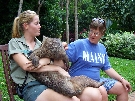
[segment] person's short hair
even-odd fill
[[[104,34],[106,30],[106,23],[104,19],[100,18],[93,18],[90,24],[89,28],[92,29],[100,29],[98,30],[102,33],[100,34]]]

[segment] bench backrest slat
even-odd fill
[[[0,49],[2,60],[3,67],[4,71],[4,75],[6,80],[7,88],[10,99],[10,101],[15,101],[14,96],[15,95],[17,95],[16,90],[16,85],[13,81],[10,74],[10,63],[8,53],[8,44],[4,44],[6,45],[0,45]]]

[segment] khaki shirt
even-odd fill
[[[20,37],[22,38],[13,38],[9,41],[8,46],[9,44],[8,49],[8,50],[10,61],[11,76],[15,83],[19,84],[23,84],[24,80],[25,80],[26,72],[27,71],[25,71],[14,61],[12,57],[10,57],[12,54],[17,53],[21,53],[25,55],[27,58],[28,56],[28,54],[30,50],[28,45],[26,43],[24,36]],[[31,82],[29,81],[34,81],[36,80],[29,72],[28,75],[26,83]],[[41,46],[41,42],[36,38],[35,37],[36,46],[35,44],[34,50],[40,47]]]

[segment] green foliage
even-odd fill
[[[135,11],[134,13],[135,5],[135,0],[123,0],[125,1],[117,0],[91,0],[78,0],[78,34],[82,32],[84,28],[85,29],[88,30],[89,24],[92,18],[97,17],[102,17],[107,20],[109,19],[112,23],[110,27],[110,31],[119,31],[117,30],[132,32],[130,31],[135,31]],[[65,36],[66,28],[66,0],[45,0],[45,1],[41,7],[39,12],[41,25],[41,36],[38,36],[39,40],[42,40],[42,35],[44,35],[52,37],[60,37]],[[6,1],[1,0],[0,3],[0,12],[2,16],[0,20],[0,37],[3,39],[0,39],[0,44],[9,43],[7,42],[11,39],[11,35],[12,25],[14,19],[17,15],[19,6],[19,2],[18,0],[14,0]],[[74,14],[74,1],[70,1],[69,8],[69,29],[71,34],[72,34],[70,38],[74,38],[75,27]],[[23,11],[28,9],[36,11],[38,10],[38,0],[26,0],[23,2],[22,11]]]
[[[84,30],[78,34],[78,37],[79,39],[88,38],[89,31],[86,30],[86,29],[82,29]]]
[[[66,25],[65,22],[65,17],[66,13],[64,9],[64,8],[59,5],[59,0],[54,0],[56,1],[46,1],[43,5],[41,11],[42,12],[43,12],[45,8],[47,10],[43,13],[40,13],[40,17],[41,21],[40,21],[42,26],[41,30],[41,34],[51,37],[59,37],[63,34],[61,33],[64,33],[66,27],[64,26]]]
[[[92,2],[96,5],[94,5],[98,12],[99,16],[100,16],[106,19],[110,19],[113,23],[117,23],[117,30],[127,31],[131,32],[129,31],[135,31],[135,14],[134,10],[135,8],[135,0],[92,0]]]
[[[96,13],[98,13],[94,6],[94,4],[90,1],[92,0],[84,0],[79,2],[78,3],[78,24],[79,30],[78,28],[79,32],[82,32],[84,29],[89,30],[89,25],[93,17],[94,18],[100,16]]]
[[[101,39],[101,43],[102,43],[106,46],[107,50],[109,56],[118,57],[120,58],[133,59],[134,61],[135,57],[135,47],[134,49],[135,45],[135,35],[133,33],[127,32],[125,32],[121,34],[120,33],[112,34],[107,34],[107,36],[106,36],[102,39],[106,41],[102,41]]]
[[[18,12],[19,4],[19,0],[11,0],[7,1],[7,0],[5,1],[1,0],[0,3],[0,12],[2,17],[0,19],[0,23],[1,21],[0,26],[0,35],[1,39],[0,40],[0,44],[3,44],[8,43],[11,38],[12,26],[14,18],[17,16]],[[29,9],[36,11],[37,11],[38,6],[34,4],[37,4],[38,0],[30,1],[32,0],[26,0],[26,2],[25,0],[22,8],[22,11]]]

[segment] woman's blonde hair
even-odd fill
[[[20,38],[22,36],[23,30],[23,25],[24,23],[28,23],[28,25],[31,21],[32,22],[34,16],[37,15],[36,12],[29,10],[22,12],[19,16],[14,19],[12,31],[12,38]]]
[[[89,28],[90,26],[90,30],[91,28],[94,29],[99,29],[99,30],[103,35],[105,33],[106,29],[106,23],[104,19],[100,18],[93,18],[91,23],[90,24]]]

